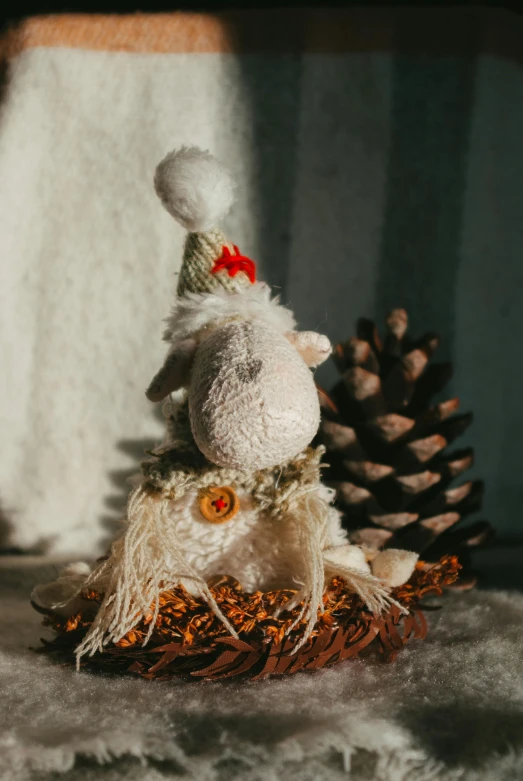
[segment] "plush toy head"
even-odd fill
[[[189,389],[189,406],[192,431],[197,445],[208,459],[223,467],[258,469],[275,465],[294,457],[310,443],[318,428],[320,420],[319,403],[311,372],[294,346],[278,332],[252,320],[241,320],[227,323],[213,331],[200,345],[196,353]]]
[[[150,385],[146,397],[158,402],[180,387],[188,390],[191,427],[197,446],[209,460],[222,467],[256,470],[277,465],[297,455],[311,442],[319,426],[320,414],[318,396],[310,369],[327,359],[331,349],[328,338],[313,332],[296,332],[293,314],[271,297],[267,285],[255,281],[255,264],[227,241],[213,223],[228,210],[232,200],[233,185],[228,174],[206,151],[184,148],[168,155],[156,170],[155,185],[164,206],[182,224],[195,232],[188,234],[178,286],[178,295],[166,335],[170,348],[164,364]]]

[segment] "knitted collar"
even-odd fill
[[[142,463],[141,469],[145,482],[152,490],[172,499],[181,498],[188,490],[225,485],[248,492],[255,506],[275,516],[281,516],[287,511],[294,498],[308,489],[318,486],[320,482],[321,458],[325,450],[323,446],[308,448],[281,465],[251,472],[220,467],[207,460],[195,444],[190,427],[187,398],[180,403],[166,405],[165,412],[173,435],[166,445],[149,452],[150,458]]]

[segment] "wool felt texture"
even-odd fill
[[[208,151],[202,151],[195,147],[182,147],[181,149],[170,152],[156,168],[154,182],[156,191],[167,211],[190,233],[201,233],[206,232],[218,225],[229,211],[234,199],[235,183],[230,174]]]
[[[155,781],[183,778],[199,781],[346,781],[519,781],[523,772],[523,656],[521,652],[522,594],[479,591],[445,596],[442,611],[428,613],[429,633],[425,642],[412,642],[391,666],[372,659],[351,661],[320,672],[257,683],[156,682],[78,674],[28,650],[45,633],[27,601],[33,584],[51,579],[56,565],[33,559],[0,561],[2,632],[0,636],[0,688],[2,695],[0,746],[0,776],[3,781]]]
[[[401,585],[407,581],[412,573],[413,567],[418,559],[418,555],[410,551],[397,549],[391,549],[378,552],[372,559],[372,570],[373,574],[381,579],[390,586],[395,587]]]

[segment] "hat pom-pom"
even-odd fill
[[[190,232],[203,232],[215,227],[230,209],[234,201],[234,182],[228,171],[208,152],[195,147],[183,147],[169,153],[156,168],[154,183],[156,192],[168,212],[183,226]]]

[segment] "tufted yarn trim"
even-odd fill
[[[195,443],[190,424],[188,401],[186,397],[180,402],[165,402],[164,411],[168,426],[168,444],[150,452],[150,458],[142,463],[141,469],[143,478],[154,490],[171,500],[181,498],[187,490],[195,488],[200,490],[212,485],[229,485],[235,489],[244,489],[251,497],[253,505],[277,518],[283,518],[289,510],[297,495],[318,489],[321,478],[321,459],[325,450],[323,446],[309,447],[293,458],[281,465],[252,472],[219,467],[205,458]]]
[[[231,253],[230,248],[224,245],[222,255],[216,261],[211,271],[212,275],[221,271],[226,270],[230,278],[239,273],[244,272],[248,277],[252,285],[256,280],[256,265],[254,261],[246,256],[242,255],[237,245],[233,245],[234,253]]]
[[[297,326],[293,313],[281,304],[278,297],[271,297],[271,291],[268,285],[262,282],[250,284],[247,277],[247,287],[232,292],[218,285],[213,289],[203,293],[187,292],[176,300],[171,314],[167,320],[167,327],[164,333],[164,340],[174,343],[199,332],[213,324],[236,318],[256,320],[262,324],[275,329],[282,334],[292,330]],[[232,284],[244,276],[243,272],[229,278],[226,272],[220,272],[209,277],[222,280],[223,273]]]

